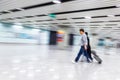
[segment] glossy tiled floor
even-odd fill
[[[79,49],[79,47],[76,47],[70,48],[66,50],[60,50],[55,48],[57,47],[53,46],[46,46],[28,45],[0,45],[0,80],[120,80],[120,52],[119,50],[111,49],[106,53],[105,50],[104,50],[100,48],[96,50],[100,56],[103,60],[104,61],[103,64],[100,65],[95,62],[95,61],[92,63],[80,62],[76,64],[72,63],[72,61],[76,55]]]

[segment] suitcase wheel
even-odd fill
[[[103,63],[101,62],[101,61],[97,63],[99,64]]]

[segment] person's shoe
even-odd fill
[[[91,63],[91,61],[87,61],[87,63]]]
[[[77,62],[73,60],[72,63],[77,63]]]
[[[90,60],[91,64],[93,61],[94,60]]]

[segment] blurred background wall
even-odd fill
[[[68,46],[80,46],[80,39],[81,37],[79,33],[79,29],[75,28],[74,30],[73,28],[68,26],[64,26],[60,25],[61,26],[52,27],[52,29],[33,28],[32,26],[26,26],[6,23],[0,23],[0,43],[17,43],[21,44],[22,43],[27,44],[31,44],[48,45],[59,45],[63,47]],[[101,35],[101,33],[92,33],[92,30],[89,29],[84,27],[85,31],[87,31],[89,34],[90,39],[92,48],[100,47],[104,47],[106,48],[111,47],[120,48],[120,40],[119,38],[117,39],[111,36],[107,37],[106,35]],[[60,30],[63,31],[63,34],[58,34],[59,29]],[[57,40],[61,38],[61,41]]]

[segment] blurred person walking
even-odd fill
[[[81,38],[81,47],[79,52],[76,58],[75,57],[75,62],[78,62],[82,54],[85,55],[86,58],[88,63],[90,62],[88,53],[87,52],[87,47],[88,43],[86,33],[85,35],[84,29],[80,29],[79,32],[80,30]]]
[[[87,32],[85,32],[85,33],[87,37],[88,44],[87,47],[87,51],[88,55],[92,62],[93,60],[93,59],[91,55],[91,49],[90,40]]]
[[[87,37],[88,43],[87,48],[87,52],[89,56],[89,57],[93,63],[93,61],[92,54],[93,56],[98,63],[101,64],[102,63],[102,59],[97,55],[96,51],[92,50],[91,49],[90,40],[87,32],[85,32],[85,33]]]

